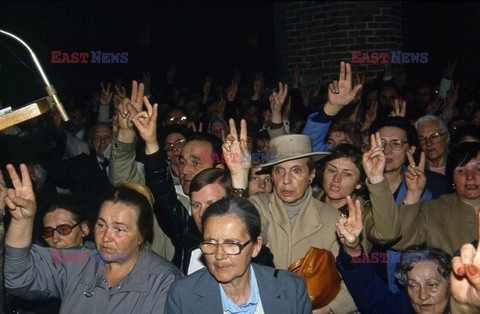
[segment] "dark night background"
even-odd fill
[[[25,40],[36,52],[50,80],[57,88],[64,103],[75,97],[91,97],[91,88],[96,88],[99,81],[113,81],[114,77],[121,76],[126,86],[133,77],[139,79],[141,71],[149,71],[152,75],[152,88],[163,82],[169,65],[177,65],[177,78],[183,79],[182,83],[199,88],[207,75],[213,76],[217,82],[226,82],[232,77],[234,68],[242,69],[243,80],[249,80],[253,73],[263,71],[271,81],[275,76],[275,62],[273,16],[273,2],[234,1],[154,2],[21,2],[3,2],[0,6],[0,28],[13,33]],[[459,72],[479,68],[479,55],[478,51],[480,5],[476,3],[463,3],[460,11],[454,2],[404,2],[404,51],[429,51],[428,73],[422,73],[438,81],[448,59],[453,57],[459,59]],[[33,69],[28,53],[15,42],[2,36],[0,40],[0,99],[4,105],[21,105],[46,95],[40,78]],[[89,52],[94,49],[109,52],[129,52],[128,64],[51,64],[51,50],[59,50],[67,52]],[[25,67],[18,58],[25,61]],[[464,19],[467,14],[471,19]]]

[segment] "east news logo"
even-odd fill
[[[52,58],[50,63],[102,63],[106,64],[115,63],[128,63],[128,52],[122,52],[118,53],[97,51],[83,52],[72,52],[72,53],[57,51],[51,51]]]
[[[398,51],[384,52],[372,52],[372,53],[357,51],[351,51],[352,57],[351,63],[388,63],[390,59],[392,64],[397,63],[397,64],[401,63],[405,64],[410,63],[428,63],[428,52],[415,53]]]

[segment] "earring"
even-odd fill
[[[454,191],[455,189],[455,183],[452,183],[452,187]]]

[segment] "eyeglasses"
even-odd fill
[[[418,139],[420,144],[424,144],[429,140],[434,144],[436,144],[440,142],[441,138],[442,137],[447,133],[445,132],[441,133],[437,132],[438,133],[434,133],[426,137],[424,136],[418,136]]]
[[[53,236],[55,230],[56,231],[61,235],[63,235],[65,236],[70,234],[74,228],[82,223],[83,222],[78,222],[72,226],[67,224],[63,224],[59,225],[55,228],[49,227],[44,228],[43,238],[49,238]]]
[[[168,122],[180,124],[187,121],[187,117],[186,116],[183,116],[179,117],[169,117],[165,120]]]
[[[237,241],[233,240],[229,240],[222,242],[224,243],[219,243],[215,240],[208,240],[204,241],[200,244],[200,248],[204,255],[211,255],[216,253],[219,246],[223,246],[222,247],[224,251],[227,255],[239,255],[246,246],[252,242],[252,238],[243,244],[241,244]]]
[[[175,148],[183,148],[183,147],[185,144],[186,140],[182,139],[180,140],[178,140],[173,143],[168,143],[165,145],[165,149],[167,152],[171,151]]]
[[[472,171],[477,175],[479,175],[480,173],[480,164],[476,164],[471,167],[463,166],[457,166],[454,170],[455,173],[461,175],[467,174],[468,171]]]
[[[408,142],[407,140],[404,141],[399,139],[395,140],[387,141],[382,139],[381,141],[382,143],[382,148],[385,149],[388,144],[392,150],[393,151],[399,151],[403,149],[404,144]]]

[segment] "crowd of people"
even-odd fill
[[[354,81],[351,65],[341,61],[338,79],[326,86],[301,81],[300,69],[294,68],[288,85],[276,82],[269,87],[262,72],[247,83],[237,71],[225,89],[208,76],[200,90],[176,85],[175,68],[171,66],[165,83],[154,87],[149,73],[143,73],[141,82],[132,81],[131,88],[118,83],[100,83],[100,92],[88,103],[69,107],[70,122],[64,123],[55,109],[40,118],[2,131],[1,140],[5,148],[1,156],[0,199],[5,231],[4,257],[4,308],[19,313],[217,313],[480,313],[480,252],[476,248],[480,231],[480,90],[466,83],[454,81],[456,63],[449,63],[438,85],[409,78],[405,72],[395,76],[389,63],[374,82],[366,82],[366,73],[358,74]],[[339,287],[331,297],[314,295],[314,286],[322,284],[287,270],[305,257],[311,247],[328,250],[337,260],[325,270],[339,277]]]

